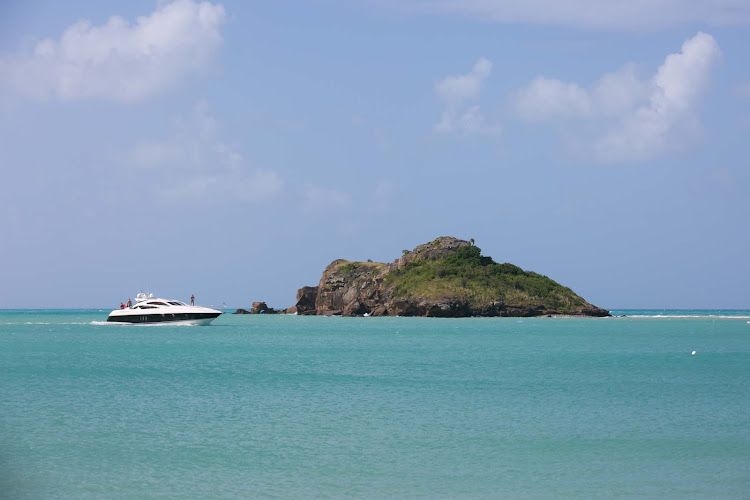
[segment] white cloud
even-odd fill
[[[119,16],[113,16],[102,26],[94,26],[88,21],[80,21],[67,28],[58,40],[44,39],[37,43],[32,53],[0,58],[0,79],[16,93],[30,98],[43,100],[108,99],[120,101],[134,101],[155,95],[175,84],[188,73],[205,68],[222,43],[220,28],[225,18],[224,7],[206,2],[197,3],[191,0],[178,0],[161,7],[148,16],[139,17],[133,25]]]
[[[486,21],[570,26],[601,30],[615,29],[634,30],[652,29],[689,24],[706,23],[718,25],[750,24],[750,2],[746,0],[673,0],[625,1],[617,0],[405,0],[392,1],[388,3],[395,8],[419,13],[458,14]]]
[[[569,83],[541,76],[537,77],[528,85],[517,92],[515,98],[515,108],[522,119],[532,122],[539,122],[573,118],[590,118],[598,116],[614,116],[645,101],[649,95],[649,84],[638,78],[634,64],[628,64],[616,72],[606,74],[590,89],[585,89],[574,83]]]
[[[208,166],[225,168],[234,170],[241,166],[243,160],[240,154],[222,142],[218,136],[218,125],[217,121],[210,111],[209,105],[203,101],[199,101],[194,107],[190,115],[175,120],[175,130],[172,138],[164,141],[149,141],[138,144],[129,156],[133,166],[141,168],[177,168],[183,170],[202,170]]]
[[[128,156],[129,162],[134,168],[150,169],[137,175],[150,177],[156,197],[168,201],[192,201],[217,202],[264,203],[278,196],[283,189],[283,180],[276,172],[257,168],[248,168],[242,155],[220,140],[217,121],[211,114],[207,103],[199,102],[188,117],[177,120],[177,129],[172,138],[161,142],[148,141],[137,145]]]
[[[641,106],[624,116],[619,126],[599,140],[594,148],[600,159],[607,161],[642,160],[666,151],[684,149],[692,142],[700,128],[695,109],[710,80],[710,69],[720,56],[719,46],[709,34],[699,33],[684,43],[680,53],[668,55],[653,79],[653,88],[648,105]]]
[[[710,78],[710,69],[720,56],[719,47],[712,36],[701,32],[684,42],[680,53],[668,55],[654,76],[647,81],[638,77],[633,64],[627,65],[618,71],[604,75],[589,90],[575,84],[539,76],[515,94],[516,111],[522,119],[533,122],[576,119],[583,120],[603,120],[598,128],[605,127],[605,134],[594,141],[593,152],[600,161],[626,161],[647,159],[667,151],[680,149],[691,142],[700,128],[695,110]]]
[[[486,122],[482,113],[479,105],[472,105],[465,110],[456,121],[457,125],[457,128],[466,134],[481,134],[494,135],[500,133],[500,127],[497,125],[491,125]]]
[[[475,104],[468,104],[467,101],[479,100],[482,82],[491,74],[492,62],[484,58],[480,58],[469,73],[462,75],[447,76],[435,85],[435,92],[439,99],[444,102],[445,107],[439,122],[433,125],[433,131],[440,133],[459,132],[465,134],[477,134],[484,133],[493,134],[499,132],[499,127],[486,124],[479,105]]]
[[[270,201],[280,193],[283,187],[283,182],[276,172],[268,170],[256,169],[248,173],[220,171],[214,174],[199,174],[195,176],[188,176],[183,180],[164,186],[159,192],[160,197],[167,201],[190,201],[199,200],[213,202],[223,202],[262,203]]]
[[[346,206],[350,203],[351,197],[348,193],[333,189],[325,189],[312,185],[307,185],[304,190],[304,198],[308,207],[316,209],[337,208],[341,208]]]
[[[449,103],[453,103],[457,105],[468,99],[475,99],[479,97],[481,84],[482,80],[488,77],[492,68],[492,63],[488,60],[484,58],[480,58],[469,73],[464,75],[447,76],[435,85],[436,94],[443,100]]]
[[[592,96],[593,104],[601,115],[608,116],[613,116],[630,109],[646,100],[652,91],[652,83],[642,79],[637,74],[635,64],[627,64],[616,72],[605,74],[592,90]]]
[[[447,111],[445,111],[441,114],[441,118],[439,122],[433,125],[433,131],[443,133],[448,133],[454,131],[454,124],[455,118],[454,114]]]
[[[591,104],[588,92],[574,83],[566,83],[559,80],[538,76],[528,86],[520,90],[516,98],[516,107],[519,114],[525,120],[534,122],[572,116],[587,116],[591,114]]]

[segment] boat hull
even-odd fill
[[[138,314],[114,315],[110,315],[107,320],[108,322],[134,324],[184,325],[207,326],[217,317],[222,313],[220,312],[196,312],[194,313],[154,313],[148,314],[144,313]]]

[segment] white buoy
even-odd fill
[[[692,355],[695,355],[697,351],[693,350],[695,351],[692,351]]]

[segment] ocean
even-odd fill
[[[109,311],[0,310],[0,498],[402,498],[595,499],[599,498],[750,499],[750,311],[612,311],[622,317],[595,319],[559,318],[361,318],[223,315],[208,327],[113,325],[103,323]]]

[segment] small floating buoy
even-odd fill
[[[693,350],[695,351],[692,351],[692,355],[695,355],[697,351]]]

